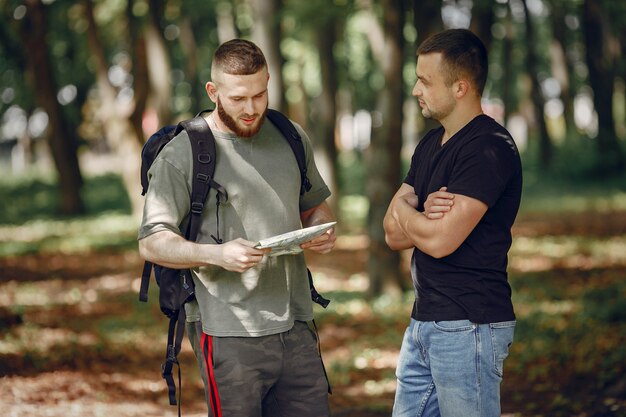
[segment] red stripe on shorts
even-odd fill
[[[208,388],[208,394],[210,402],[210,407],[214,417],[222,417],[221,407],[217,384],[214,373],[213,358],[213,337],[203,333],[201,338],[201,342],[203,349],[204,356],[206,364]]]

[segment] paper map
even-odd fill
[[[255,248],[272,248],[272,250],[269,254],[269,256],[277,256],[289,254],[296,254],[303,251],[302,250],[299,245],[321,235],[336,224],[336,221],[296,230],[261,240],[255,246]]]

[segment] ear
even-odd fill
[[[470,90],[470,85],[468,81],[461,79],[455,83],[455,90],[454,92],[457,99],[460,99],[467,95]]]
[[[217,88],[216,84],[210,81],[205,84],[205,89],[207,93],[208,96],[213,103],[217,103]]]

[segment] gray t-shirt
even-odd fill
[[[294,155],[287,141],[272,123],[266,120],[260,132],[252,138],[242,138],[224,132],[215,132],[217,161],[214,180],[227,190],[228,200],[219,205],[219,235],[225,242],[239,238],[255,241],[302,227],[299,213],[321,204],[330,194],[314,163],[312,146],[304,131],[296,124],[304,142],[307,165],[307,175],[313,185],[310,191],[300,196],[300,172]],[[204,332],[214,336],[261,336],[290,330],[295,320],[311,320],[313,315],[304,256],[300,254],[265,258],[258,266],[243,273],[232,272],[216,266],[193,268],[197,302],[189,303],[186,309],[189,321],[201,319]],[[148,173],[150,182],[145,202],[142,224],[139,230],[139,239],[160,231],[169,230],[180,234],[179,225],[184,224],[190,208],[191,174],[192,170],[191,149],[187,134],[183,131],[161,151]],[[217,236],[216,190],[212,189],[203,212],[203,221],[197,241],[201,243],[216,243],[210,235]]]

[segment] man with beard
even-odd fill
[[[192,164],[190,143],[184,130],[160,152],[149,171],[150,179],[139,237],[140,254],[147,260],[171,268],[191,268],[196,290],[196,301],[186,304],[188,334],[194,348],[206,389],[210,415],[233,417],[293,415],[318,417],[328,415],[328,384],[317,347],[316,336],[307,323],[314,318],[304,254],[269,257],[266,250],[254,248],[255,242],[280,233],[333,221],[334,216],[326,202],[330,192],[316,168],[309,139],[299,125],[295,125],[303,140],[311,190],[300,196],[300,171],[290,146],[277,128],[265,119],[268,103],[268,69],[263,53],[253,42],[237,39],[221,44],[214,54],[211,71],[211,81],[206,84],[206,92],[217,108],[205,118],[215,137],[217,160],[214,180],[228,191],[228,199],[219,205],[206,204],[197,243],[185,240],[178,229],[189,212]],[[331,229],[300,247],[325,254],[335,246],[335,231]],[[216,190],[211,190],[208,201],[217,201]]]

